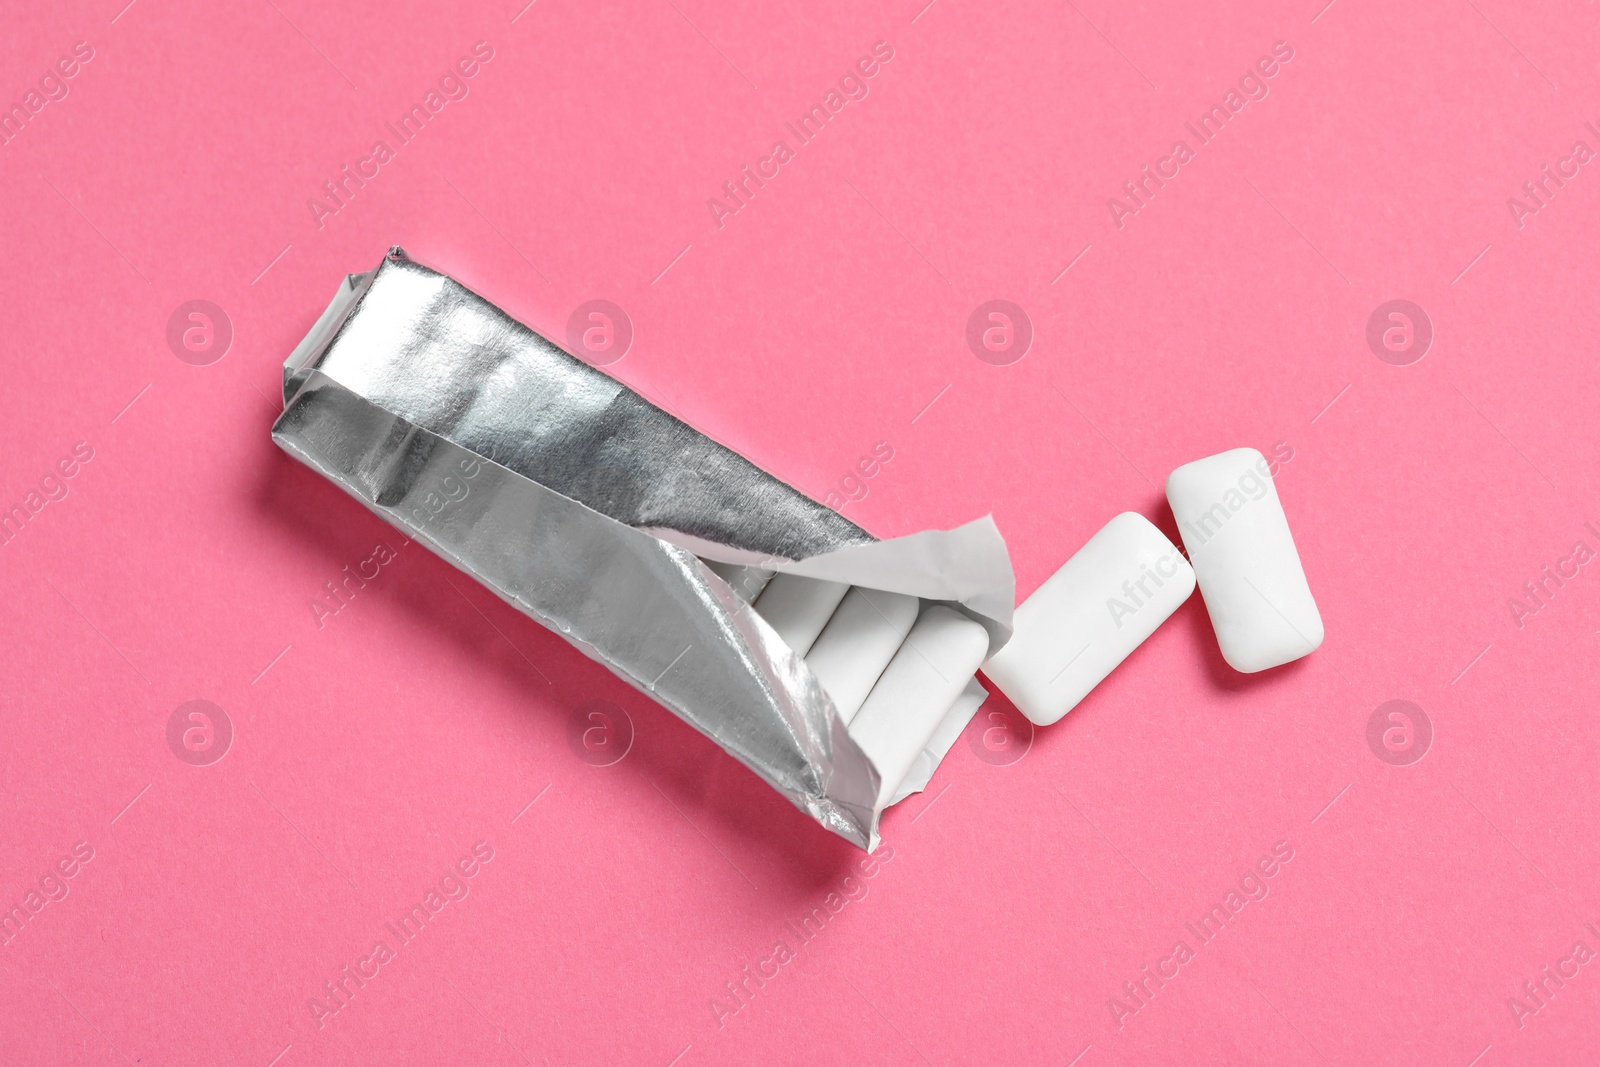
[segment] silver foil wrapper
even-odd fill
[[[1005,545],[991,520],[881,541],[582,362],[447,276],[417,264],[395,247],[372,272],[346,277],[328,308],[284,364],[284,411],[272,429],[273,440],[385,519],[699,729],[828,829],[869,850],[877,845],[879,772],[856,746],[806,664],[702,560],[750,564],[919,596],[960,609],[987,627],[993,652],[1008,638],[1015,585]],[[924,784],[944,748],[925,757],[895,799]],[[975,696],[971,687],[956,709],[970,716]]]

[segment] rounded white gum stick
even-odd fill
[[[773,576],[774,572],[757,566],[743,565],[707,560],[702,560],[706,566],[725,581],[734,591],[736,595],[747,603],[752,603],[760,594]]]
[[[941,717],[939,725],[922,752],[914,761],[889,803],[897,804],[925,788],[958,738],[964,731],[990,693],[975,679],[970,679],[963,691]]]
[[[752,606],[799,656],[806,656],[849,588],[849,584],[780,573],[769,581]]]
[[[1241,447],[1180,466],[1168,477],[1167,494],[1225,660],[1239,672],[1254,673],[1299,659],[1319,647],[1324,637],[1323,624],[1309,586],[1265,457],[1255,449]]]
[[[948,607],[938,604],[924,610],[850,724],[849,734],[882,775],[877,807],[885,808],[919,755],[928,745],[947,712],[978,669],[988,649],[988,632],[976,621]]]
[[[1136,512],[1125,512],[1114,517],[1015,610],[1013,637],[983,667],[984,674],[1036,725],[1051,725],[1073,708],[1187,600],[1195,588],[1195,574],[1178,549],[1154,525]]]
[[[917,620],[919,600],[914,596],[858,587],[850,588],[804,659],[834,703],[844,724],[850,723]]]

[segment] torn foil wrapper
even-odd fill
[[[957,608],[986,627],[992,655],[1009,637],[1015,582],[1004,542],[991,520],[881,541],[582,362],[447,276],[417,264],[396,247],[372,272],[346,277],[333,301],[284,364],[284,410],[272,429],[273,440],[387,520],[692,724],[830,830],[869,850],[877,845],[879,773],[852,740],[805,662],[703,561],[749,564],[913,595]],[[892,799],[921,788],[985,694],[974,681]]]

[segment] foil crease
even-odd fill
[[[855,745],[810,669],[701,558],[763,566],[916,595],[961,609],[988,629],[993,653],[1009,636],[1014,581],[1004,543],[990,519],[882,542],[553,344],[447,276],[420,265],[395,247],[372,272],[346,277],[328,308],[284,363],[284,410],[271,431],[274,441],[391,523],[699,729],[824,826],[868,851],[877,845],[879,772]]]

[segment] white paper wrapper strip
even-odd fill
[[[1013,639],[984,665],[984,673],[1035,724],[1048,725],[1062,718],[1186,601],[1195,588],[1195,574],[1178,549],[1150,522],[1135,512],[1125,512],[1113,518],[1015,610]]]
[[[1320,646],[1325,632],[1265,457],[1253,448],[1238,448],[1189,463],[1174,470],[1167,481],[1167,494],[1225,660],[1238,671],[1252,674],[1303,657]]]

